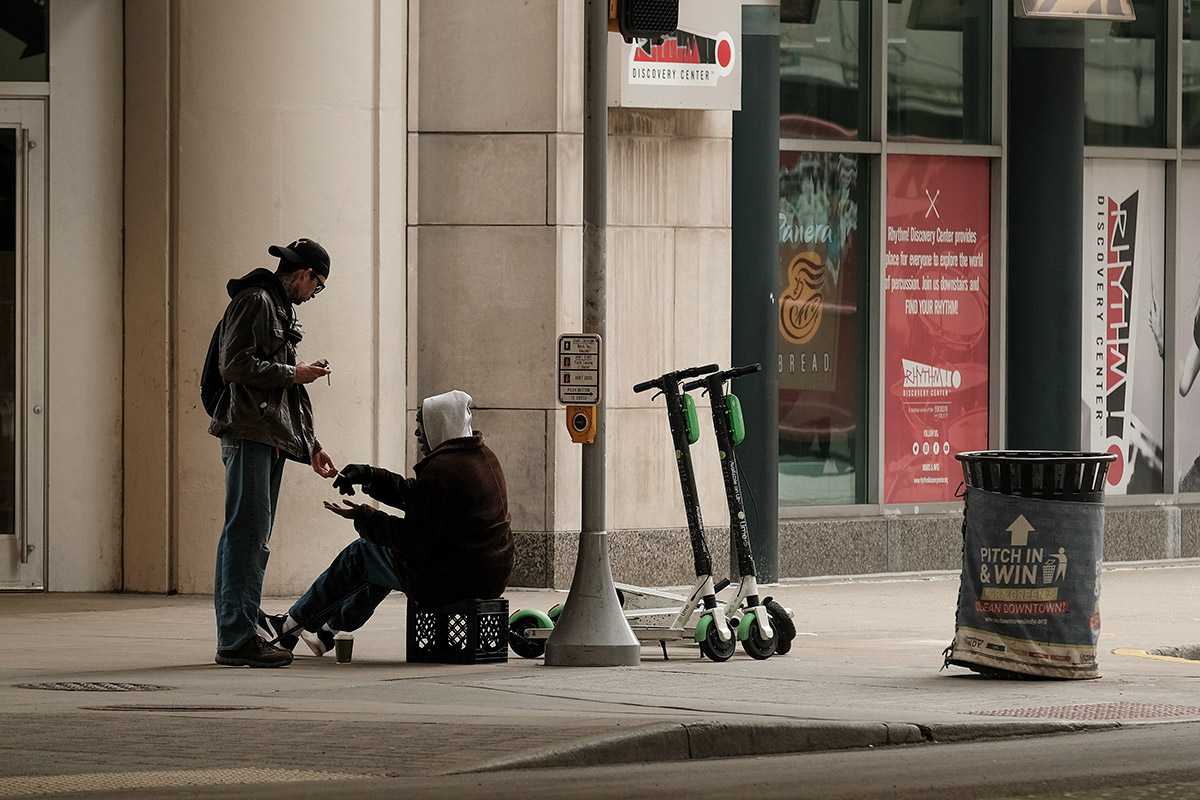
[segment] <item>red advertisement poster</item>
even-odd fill
[[[989,231],[990,163],[984,158],[897,155],[888,158],[885,270],[883,288],[886,321],[884,425],[885,503],[952,502],[963,475],[953,454],[964,451],[987,449],[989,324]]]

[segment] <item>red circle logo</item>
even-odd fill
[[[1125,466],[1123,450],[1120,445],[1115,443],[1108,448],[1107,453],[1113,454],[1117,456],[1116,460],[1111,463],[1106,477],[1109,485],[1113,486],[1117,486],[1122,479]]]
[[[723,40],[718,43],[717,52],[717,62],[723,68],[728,68],[732,60],[732,43],[727,40]]]

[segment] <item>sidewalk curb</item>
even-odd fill
[[[1049,720],[945,722],[931,724],[811,720],[795,722],[731,722],[660,723],[611,734],[603,734],[484,762],[456,774],[535,768],[601,766],[700,759],[793,754],[905,744],[965,742],[999,738],[1047,735],[1119,728],[1122,723]]]

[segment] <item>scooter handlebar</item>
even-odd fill
[[[693,377],[713,372],[719,369],[719,365],[714,364],[690,367],[685,369],[667,373],[656,378],[633,385],[633,392],[640,393],[653,388],[661,388],[668,381],[675,383]]]
[[[755,373],[762,370],[761,363],[755,363],[753,364],[732,368],[725,373],[727,378],[733,378]]]
[[[761,370],[761,364],[755,363],[750,365],[732,368],[728,370],[707,374],[703,377],[685,384],[680,388],[684,391],[691,391],[708,385],[721,384],[730,379],[754,373]]]
[[[693,367],[678,371],[676,375],[676,380],[683,380],[689,378],[714,372],[720,369],[716,363],[702,366]]]

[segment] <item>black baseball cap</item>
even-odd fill
[[[318,242],[305,238],[300,238],[285,246],[273,245],[269,247],[268,252],[272,256],[292,262],[302,264],[312,269],[323,277],[328,278],[330,270],[330,259],[325,249]]]

